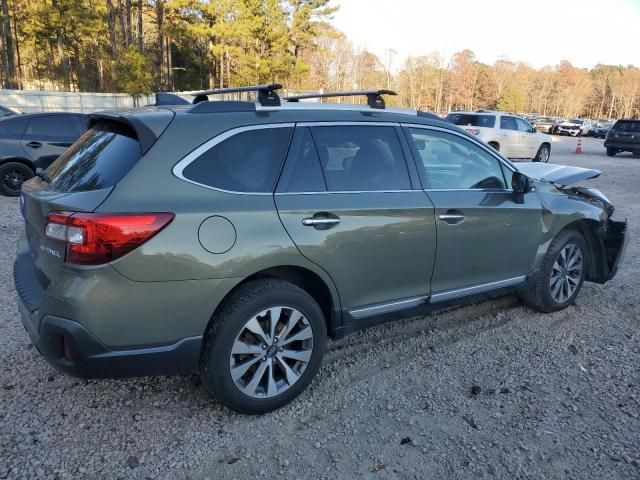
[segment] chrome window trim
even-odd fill
[[[311,127],[334,126],[378,126],[395,127],[399,127],[402,125],[398,122],[370,121],[325,121],[327,122],[319,121],[313,121],[311,122],[300,122],[296,123],[296,127],[306,127],[313,128]]]
[[[428,300],[428,296],[421,296],[417,297],[412,297],[407,299],[399,300],[357,309],[349,311],[349,314],[355,319],[359,319],[379,314],[389,313],[395,311],[419,305],[426,302]]]
[[[365,191],[361,190],[353,191],[329,191],[307,192],[276,192],[275,194],[276,196],[283,195],[307,195],[330,194],[352,194],[375,193],[405,193],[422,192],[422,189],[405,189],[401,190],[379,190]]]
[[[226,190],[221,188],[208,185],[186,178],[183,174],[184,169],[190,164],[212,148],[227,139],[237,134],[248,131],[278,128],[294,128],[296,123],[290,122],[288,123],[280,123],[258,124],[233,128],[219,134],[197,147],[180,160],[172,169],[172,173],[178,178],[189,183],[220,192],[240,195],[273,196],[273,191],[269,192],[247,192]]]
[[[437,303],[443,301],[485,292],[505,287],[521,284],[525,282],[528,277],[525,275],[487,283],[464,288],[451,290],[438,293],[431,295],[430,300],[431,303]]]

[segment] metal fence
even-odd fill
[[[154,96],[140,97],[136,106],[133,96],[123,93],[102,93],[80,92],[38,91],[15,90],[0,89],[0,105],[10,108],[17,109],[24,113],[56,111],[62,111],[82,113],[88,113],[100,110],[142,106],[154,102]]]

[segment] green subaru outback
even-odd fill
[[[38,351],[57,369],[83,377],[118,377],[199,372],[205,384],[224,405],[241,412],[264,413],[290,402],[306,388],[320,367],[327,341],[373,325],[513,290],[541,313],[563,309],[574,301],[584,281],[603,283],[614,277],[627,245],[626,221],[612,221],[613,207],[600,191],[571,184],[599,175],[599,171],[539,163],[515,165],[471,134],[430,114],[385,107],[382,91],[356,92],[369,98],[365,105],[301,102],[302,97],[279,98],[275,84],[233,90],[257,92],[257,101],[213,101],[222,90],[201,92],[195,104],[164,98],[160,106],[91,115],[89,131],[50,166],[24,185],[19,203],[26,225],[18,246],[14,275],[22,321]]]

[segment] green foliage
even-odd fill
[[[520,87],[516,85],[509,85],[504,90],[497,104],[498,110],[510,112],[524,112],[524,95]]]
[[[151,62],[131,44],[124,52],[120,60],[115,66],[115,70],[118,83],[123,91],[135,97],[150,94],[153,89],[153,77],[151,71]]]

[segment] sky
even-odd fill
[[[456,51],[471,49],[480,62],[491,63],[500,58],[526,62],[535,68],[557,64],[564,59],[579,67],[590,68],[599,63],[619,65],[640,65],[640,0],[390,0],[332,0],[332,5],[340,7],[330,22],[345,34],[356,46],[368,49],[383,59],[388,48],[397,51],[393,67],[398,68],[404,58],[437,51],[449,57]]]

